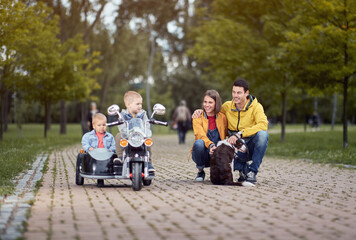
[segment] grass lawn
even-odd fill
[[[286,129],[285,143],[281,143],[280,126],[274,126],[269,130],[270,134],[269,142],[266,155],[278,158],[301,159],[311,160],[315,162],[324,163],[330,163],[352,165],[356,165],[356,126],[348,126],[348,148],[343,150],[343,133],[341,125],[336,126],[332,132],[329,125],[325,125],[320,128],[320,131],[312,132],[309,126],[306,132],[304,132],[304,125],[289,125]]]
[[[14,187],[11,180],[21,172],[23,172],[30,167],[35,159],[36,155],[42,152],[49,152],[55,149],[59,149],[68,145],[80,143],[81,137],[81,128],[79,124],[67,124],[67,135],[59,135],[59,124],[52,124],[51,130],[47,132],[47,139],[44,138],[43,124],[27,124],[23,125],[23,137],[19,139],[16,125],[10,124],[8,131],[4,135],[4,139],[0,143],[0,196],[13,193]]]

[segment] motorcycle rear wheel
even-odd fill
[[[135,163],[132,163],[132,187],[134,191],[140,191],[142,188],[142,163],[137,162],[133,162]]]
[[[97,186],[100,187],[104,187],[104,180],[102,179],[97,179]]]
[[[81,159],[80,156],[78,156],[76,164],[76,177],[75,179],[76,185],[83,185],[84,183],[84,179],[85,178],[81,177],[80,172]]]

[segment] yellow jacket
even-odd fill
[[[268,126],[268,121],[266,116],[264,112],[263,106],[258,102],[256,98],[249,94],[249,98],[246,104],[242,110],[238,110],[233,100],[225,102],[221,108],[221,112],[225,114],[228,120],[228,130],[235,132],[242,131],[242,137],[246,137],[254,135],[259,131],[262,130],[266,131]]]
[[[207,136],[209,121],[204,111],[201,116],[198,118],[194,118],[193,121],[193,129],[195,136],[195,140],[201,139],[205,142],[205,147],[209,149],[210,144],[214,143],[207,137]],[[227,119],[224,113],[219,112],[216,116],[216,124],[220,137],[221,140],[225,139],[227,134]]]

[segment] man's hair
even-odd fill
[[[138,92],[134,91],[129,91],[125,93],[124,98],[124,102],[127,107],[127,104],[133,101],[133,99],[140,98],[142,99],[142,97]]]
[[[243,87],[245,92],[249,90],[249,86],[248,82],[244,79],[238,79],[234,82],[233,86],[242,87]]]
[[[215,103],[214,113],[216,114],[220,112],[222,104],[222,102],[221,98],[219,94],[216,90],[207,90],[204,95],[204,97],[207,96],[212,97],[210,98],[214,99]]]
[[[104,120],[107,121],[107,119],[105,115],[101,113],[97,113],[93,115],[92,120],[92,122],[93,126],[95,122],[96,124],[96,121],[100,120]]]

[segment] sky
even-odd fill
[[[113,32],[115,31],[114,19],[116,19],[118,6],[121,4],[122,0],[110,0],[106,5],[102,14],[103,23],[107,26],[110,31]],[[167,26],[169,31],[174,32],[179,30],[174,23],[170,22]],[[189,8],[189,14],[193,16],[194,8],[194,0],[189,0],[190,7]],[[62,4],[68,8],[70,5],[69,0],[62,0]],[[90,18],[89,16],[89,21],[94,19],[95,16],[91,16]],[[180,3],[183,4],[183,0],[180,0]],[[93,0],[91,0],[91,2],[96,2]],[[100,7],[99,5],[98,8]]]
[[[119,5],[121,4],[121,0],[110,0],[106,5],[102,14],[103,23],[107,26],[110,31],[115,31],[115,27],[113,23],[116,16],[117,16],[117,12],[118,6]],[[65,7],[69,8],[70,4],[69,0],[62,0],[62,3]],[[89,21],[94,19],[95,16],[89,16]],[[92,0],[91,0],[91,2],[96,2]],[[99,5],[98,8],[100,7]]]

